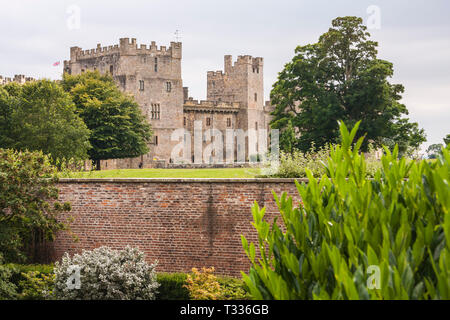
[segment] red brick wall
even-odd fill
[[[266,217],[270,221],[279,214],[272,193],[272,189],[279,195],[285,191],[298,201],[298,194],[293,180],[289,179],[152,179],[73,180],[69,179],[60,181],[60,201],[72,203],[72,211],[61,219],[67,221],[68,215],[75,219],[70,225],[71,233],[65,231],[58,234],[52,248],[54,260],[58,260],[66,251],[71,254],[105,245],[114,248],[122,248],[128,245],[137,247],[144,251],[149,262],[159,260],[157,272],[188,272],[194,267],[200,268],[214,266],[219,274],[239,276],[241,270],[247,272],[250,265],[241,245],[241,233],[250,241],[256,242],[256,232],[251,224],[252,220],[251,207],[254,201],[267,208]],[[73,236],[78,237],[78,241],[74,243]]]

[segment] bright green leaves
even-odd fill
[[[318,180],[307,170],[309,184],[295,182],[303,203],[296,207],[291,199],[284,194],[279,197],[273,194],[281,216],[280,223],[276,220],[271,225],[264,220],[265,210],[255,204],[252,210],[254,220],[253,224],[258,233],[259,259],[255,248],[243,238],[243,246],[252,264],[250,272],[244,278],[254,298],[259,299],[450,299],[450,201],[450,151],[446,149],[435,163],[408,161],[398,157],[399,152],[397,146],[391,153],[387,148],[382,160],[382,169],[377,172],[374,179],[367,181],[364,155],[360,154],[361,139],[354,143],[359,122],[350,132],[342,122],[340,128],[342,144],[332,147],[326,165],[327,175]]]

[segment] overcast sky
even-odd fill
[[[0,42],[0,75],[9,76],[20,74],[41,78],[61,79],[62,60],[69,60],[70,46],[79,46],[85,49],[95,48],[98,42],[104,46],[118,44],[121,37],[137,38],[138,44],[148,44],[152,41],[167,46],[176,39],[174,33],[178,28],[183,44],[183,85],[190,87],[190,95],[199,100],[206,98],[206,71],[223,69],[223,56],[230,53],[234,56],[246,54],[263,57],[265,65],[265,96],[268,101],[272,85],[285,64],[293,57],[295,46],[316,42],[319,36],[328,30],[333,19],[339,16],[360,16],[373,27],[370,31],[373,39],[379,42],[379,57],[394,63],[395,74],[391,82],[403,84],[406,89],[403,100],[410,112],[409,117],[425,129],[428,141],[423,148],[433,143],[443,143],[442,139],[450,130],[450,0],[412,0],[370,1],[324,0],[304,1],[298,0],[256,1],[170,0],[129,0],[125,1],[103,0],[76,1],[22,0],[7,1],[1,0],[0,27],[2,38]],[[375,11],[368,10],[372,5],[379,9],[380,17],[378,30]],[[80,24],[78,29],[76,15],[78,7],[80,11]],[[61,61],[61,67],[52,66],[55,61]]]

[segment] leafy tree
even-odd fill
[[[151,129],[141,112],[140,108],[131,95],[127,95],[121,92],[110,75],[102,75],[98,71],[84,73],[80,75],[71,75],[65,74],[63,78],[63,88],[71,94],[77,107],[78,113],[91,131],[90,142],[93,148],[88,151],[90,159],[94,160],[98,169],[100,169],[100,160],[137,157],[149,152],[148,144],[151,136]]]
[[[56,168],[51,165],[49,157],[40,152],[19,151],[0,149],[0,254],[9,262],[22,262],[25,258],[24,252],[28,244],[33,241],[32,237],[36,233],[42,234],[47,240],[53,240],[55,232],[65,228],[64,224],[57,221],[57,215],[63,211],[70,211],[70,204],[61,204],[57,202],[58,196],[58,189],[54,186],[58,179]]]
[[[430,159],[434,159],[437,158],[438,155],[441,154],[443,146],[442,144],[433,144],[428,147],[427,151],[426,151]]]
[[[327,33],[322,35],[317,43],[297,47],[293,58],[280,73],[271,93],[272,104],[275,105],[274,116],[271,126],[285,131],[287,123],[291,121],[293,126],[301,133],[295,146],[304,152],[308,151],[314,142],[317,147],[339,142],[338,120],[343,120],[347,125],[351,126],[363,119],[359,136],[367,135],[361,149],[366,152],[370,143],[379,148],[388,139],[393,140],[393,145],[398,144],[402,153],[409,147],[417,148],[425,139],[424,131],[418,128],[417,123],[411,123],[403,116],[408,114],[407,108],[399,102],[405,87],[399,84],[390,84],[387,79],[393,75],[393,64],[377,58],[377,43],[368,39],[370,35],[363,24],[361,18],[353,17],[341,17],[332,21],[332,26]]]
[[[446,146],[450,144],[450,134],[446,134],[448,135],[443,139]]]
[[[70,95],[65,92],[59,84],[49,80],[40,80],[22,85],[13,83],[0,87],[0,147],[18,150],[43,151],[43,153],[51,155],[53,161],[67,159],[87,159],[87,151],[90,147],[89,140],[89,131],[83,121],[76,113],[75,106],[71,99]]]

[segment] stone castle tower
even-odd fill
[[[102,160],[102,169],[152,167],[166,165],[172,162],[171,153],[178,141],[170,141],[172,132],[183,127],[193,133],[194,121],[202,121],[203,130],[215,128],[219,130],[234,129],[263,129],[268,127],[270,107],[264,104],[263,75],[263,59],[240,55],[233,65],[231,56],[225,56],[225,71],[207,72],[207,100],[199,102],[189,97],[188,88],[183,87],[181,71],[182,47],[181,42],[171,42],[170,47],[160,46],[159,49],[153,41],[150,46],[143,45],[137,46],[136,39],[122,38],[119,45],[104,47],[98,44],[96,49],[86,50],[76,47],[70,48],[70,61],[64,61],[64,72],[75,75],[88,71],[97,70],[101,73],[110,73],[122,91],[132,93],[155,133],[149,146],[150,153],[135,159]]]

